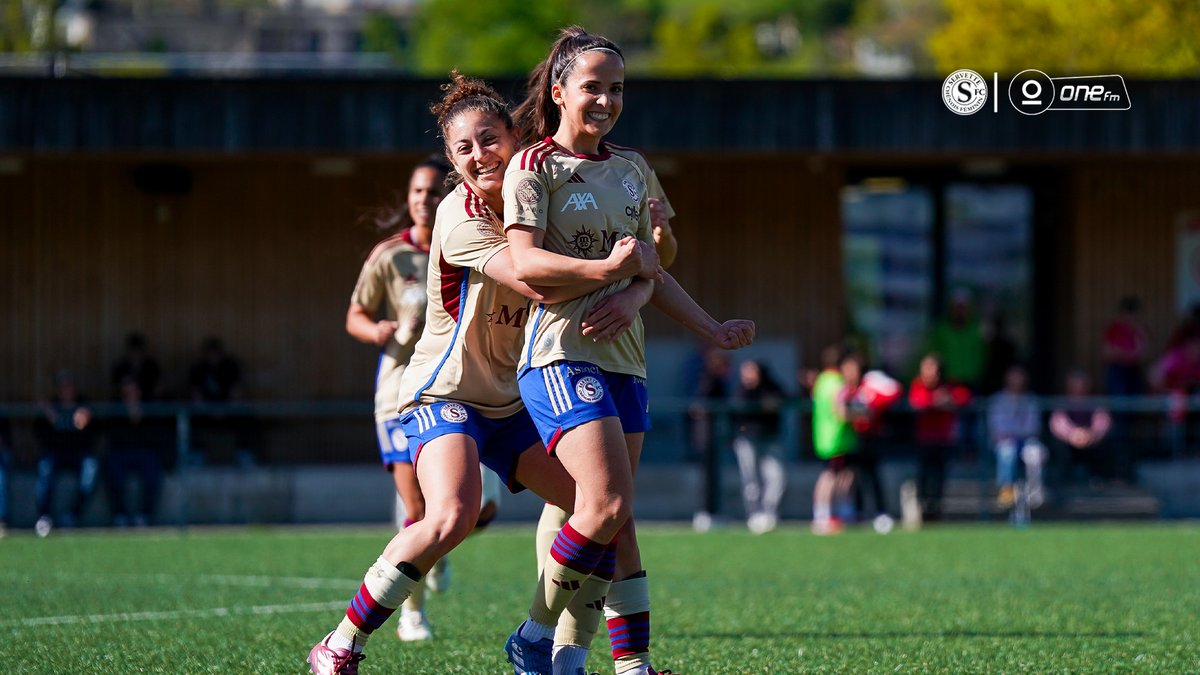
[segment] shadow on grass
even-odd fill
[[[914,638],[923,639],[954,638],[963,639],[989,638],[1012,639],[1120,639],[1150,637],[1148,632],[1089,631],[1029,631],[948,630],[944,631],[872,631],[850,632],[766,632],[762,631],[734,633],[720,632],[692,632],[672,633],[671,638],[740,640],[755,639],[801,638],[811,640],[858,640]]]

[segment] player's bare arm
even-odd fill
[[[671,318],[689,330],[723,349],[739,349],[752,343],[755,336],[754,321],[739,319],[718,322],[701,307],[690,296],[674,279],[670,274],[663,272],[663,283],[657,283],[651,303]]]
[[[563,285],[583,280],[593,280],[609,283],[633,276],[653,277],[659,268],[657,253],[652,253],[653,247],[644,246],[634,238],[626,238],[616,242],[608,258],[593,260],[577,258],[553,253],[542,248],[544,230],[520,225],[511,225],[506,229],[514,268],[519,279],[526,284],[552,286]]]
[[[375,321],[371,313],[362,305],[358,303],[352,303],[347,311],[346,324],[346,331],[353,337],[361,342],[381,347],[391,340],[399,327],[397,322],[387,320]]]

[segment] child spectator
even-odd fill
[[[71,526],[79,521],[95,489],[99,465],[94,453],[95,439],[92,412],[79,392],[73,375],[65,370],[57,373],[55,396],[43,405],[44,415],[35,422],[35,432],[42,450],[37,466],[36,496],[38,516],[34,531],[43,538],[49,534],[54,524],[54,489],[60,472],[67,470],[74,472],[77,478],[75,497],[70,511],[62,517],[62,525]]]
[[[1046,458],[1046,450],[1040,441],[1041,417],[1037,403],[1028,392],[1028,374],[1022,366],[1011,366],[1006,374],[1004,389],[992,397],[988,405],[988,423],[991,441],[996,455],[997,482],[999,490],[997,501],[1002,508],[1009,509],[1016,503],[1017,463],[1018,457],[1024,466],[1026,498],[1030,507],[1035,508],[1043,503],[1042,471]]]
[[[741,478],[748,528],[758,535],[776,528],[778,519],[779,505],[786,487],[786,474],[782,456],[781,431],[781,409],[785,393],[760,361],[748,360],[739,366],[739,381],[733,399],[744,408],[735,418],[736,432],[733,444]]]

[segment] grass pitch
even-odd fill
[[[1197,673],[1200,668],[1200,527],[1194,525],[1066,526],[1037,524],[1026,531],[1001,526],[947,527],[882,536],[866,531],[820,539],[795,526],[757,537],[736,528],[699,535],[679,527],[640,527],[652,587],[655,665],[687,674],[1065,672]],[[385,529],[249,529],[224,532],[195,529],[185,533],[56,533],[44,541],[17,533],[0,542],[0,660],[6,672],[59,673],[302,673],[310,646],[335,626],[368,567],[390,535]],[[402,644],[394,636],[394,617],[372,639],[362,673],[506,673],[502,642],[525,613],[533,582],[533,526],[498,528],[470,540],[453,555],[454,578],[451,590],[428,601],[437,640],[424,644]],[[611,674],[605,637],[596,642],[588,669]]]

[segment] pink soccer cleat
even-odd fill
[[[342,648],[334,649],[328,645],[329,640],[333,633],[331,632],[320,642],[313,647],[307,659],[311,672],[317,675],[358,675],[358,665],[366,656],[360,652],[355,654],[351,649]]]

